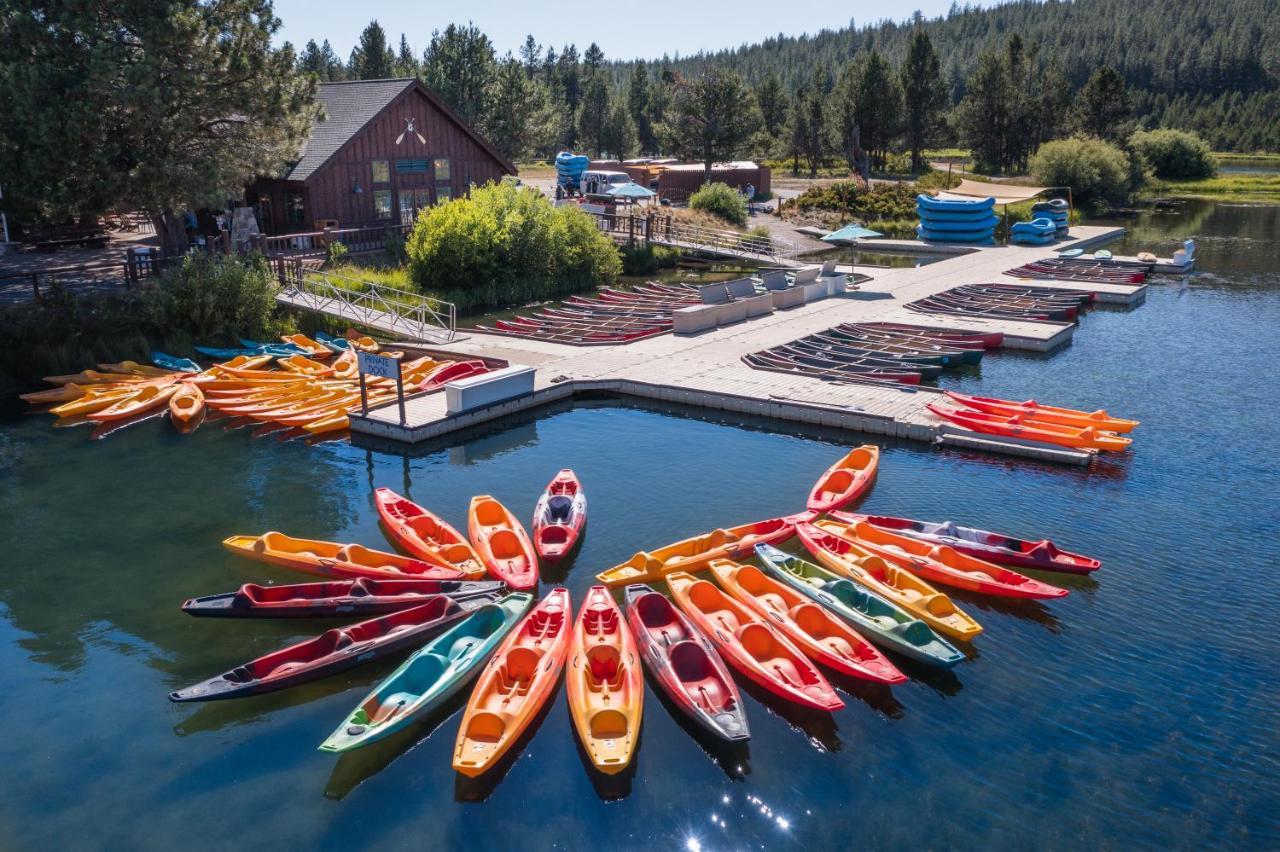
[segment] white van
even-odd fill
[[[596,170],[589,170],[583,173],[581,181],[581,191],[584,196],[607,196],[609,188],[616,185],[624,185],[631,182],[631,178],[628,173],[620,171]]]

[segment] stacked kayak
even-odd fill
[[[1131,445],[1131,439],[1094,426],[1062,425],[1037,418],[1034,412],[1021,412],[1006,414],[990,413],[967,408],[949,408],[929,403],[925,406],[938,417],[976,432],[1018,438],[1083,450],[1121,452]]]
[[[917,233],[921,240],[983,244],[994,243],[994,231],[1000,219],[994,213],[994,198],[978,199],[946,199],[920,194],[917,198],[917,210],[920,220]]]
[[[1057,198],[1046,201],[1038,202],[1032,205],[1031,211],[1034,219],[1046,218],[1054,225],[1056,236],[1061,237],[1067,236],[1069,232],[1069,223],[1070,207],[1065,199]]]
[[[1054,221],[1046,217],[1037,217],[1029,221],[1015,223],[1010,228],[1010,242],[1023,245],[1049,245],[1056,239],[1057,229]]]

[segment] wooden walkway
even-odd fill
[[[1085,465],[1091,454],[949,429],[925,407],[940,391],[874,383],[841,383],[752,369],[742,363],[741,356],[846,322],[891,321],[967,330],[1004,332],[1007,347],[1047,352],[1069,343],[1074,326],[1033,322],[914,313],[902,307],[908,302],[966,283],[1010,281],[1002,272],[1045,255],[1043,248],[991,247],[920,267],[880,270],[857,291],[691,336],[665,335],[619,346],[583,347],[477,333],[441,349],[458,355],[494,358],[537,367],[534,395],[456,416],[446,415],[444,394],[417,396],[406,401],[407,423],[400,424],[396,405],[371,410],[368,417],[352,416],[352,431],[400,441],[422,441],[501,416],[586,392],[605,392],[910,439],[944,443]],[[1093,243],[1119,238],[1124,229],[1077,227],[1072,232]],[[1065,281],[1063,288],[1079,286]]]

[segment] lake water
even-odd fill
[[[1071,347],[1050,357],[989,355],[979,371],[943,382],[986,393],[1108,410],[1143,420],[1133,452],[1087,471],[907,444],[884,444],[880,478],[864,507],[878,513],[957,520],[1012,533],[1043,535],[1104,560],[1094,578],[1061,578],[1071,597],[1042,605],[995,606],[959,592],[955,596],[987,629],[952,675],[905,667],[913,680],[892,690],[838,680],[848,706],[832,716],[793,711],[747,689],[753,738],[745,749],[720,750],[691,735],[650,687],[635,770],[612,784],[590,776],[575,741],[562,691],[501,775],[463,783],[449,768],[460,703],[397,738],[338,760],[315,749],[394,661],[267,696],[201,705],[171,705],[166,694],[330,625],[191,620],[177,609],[184,597],[230,590],[245,582],[306,579],[224,553],[224,536],[276,529],[300,536],[382,544],[370,493],[383,484],[407,493],[461,526],[470,496],[490,492],[526,518],[540,490],[559,467],[575,467],[589,492],[591,522],[576,560],[543,576],[569,586],[579,603],[594,574],[644,549],[724,525],[798,510],[813,480],[847,445],[833,435],[603,402],[552,410],[401,456],[332,443],[312,447],[207,425],[185,438],[158,420],[91,442],[85,429],[51,430],[47,416],[18,417],[0,425],[0,537],[8,551],[0,577],[0,726],[6,793],[0,800],[0,846],[7,848],[234,848],[697,849],[883,847],[1280,847],[1276,546],[1280,517],[1275,364],[1280,342],[1280,279],[1274,253],[1278,208],[1189,202],[1173,212],[1124,221],[1135,233],[1116,250],[1169,252],[1185,233],[1198,235],[1202,273],[1156,286],[1140,309],[1087,314]]]

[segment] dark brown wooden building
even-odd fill
[[[269,235],[412,220],[418,209],[465,194],[469,187],[516,174],[516,168],[448,106],[414,78],[323,83],[317,96],[324,109],[324,118],[315,125],[299,159],[281,177],[261,178],[247,188],[246,201],[257,210],[259,227]]]

